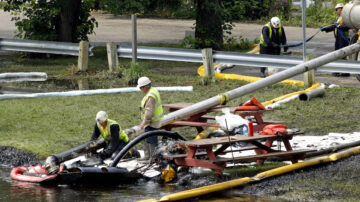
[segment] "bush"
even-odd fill
[[[130,67],[129,68],[125,68],[123,71],[125,78],[129,86],[135,86],[137,84],[137,80],[142,76],[143,76],[145,69],[143,66],[137,63],[131,63]]]
[[[180,43],[182,48],[195,49],[195,38],[194,38],[191,36],[186,36]]]

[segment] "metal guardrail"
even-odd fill
[[[214,63],[219,63],[230,64],[247,66],[254,67],[274,67],[287,69],[296,65],[303,63],[302,58],[290,57],[286,56],[268,55],[248,54],[242,53],[218,51],[213,51],[213,57]],[[203,63],[201,50],[185,49],[169,48],[147,47],[141,46],[137,46],[137,58],[142,59],[164,60],[173,61],[198,62]],[[351,73],[360,74],[360,62],[352,61],[347,61],[338,61],[327,64],[317,69],[317,71],[330,72],[336,72]],[[122,45],[117,48],[118,57],[127,58],[132,58],[132,50],[131,46],[124,46]]]
[[[297,65],[303,63],[303,59],[301,58],[273,55],[246,54],[242,53],[234,53],[230,52],[216,51],[213,55],[214,63],[221,63],[228,64],[241,65],[255,67],[271,67],[282,68],[286,69]],[[339,61],[329,63],[316,69],[317,71],[328,72],[336,72],[351,73],[360,74],[360,62],[353,61],[337,60]]]
[[[78,56],[79,54],[79,44],[77,43],[58,42],[52,41],[46,41],[28,40],[14,39],[10,39],[0,38],[0,50],[11,51],[27,52],[40,53],[45,53],[54,54],[67,55]],[[92,48],[93,50],[93,46],[89,46],[89,56],[93,56]]]
[[[202,63],[202,55],[201,50],[186,49],[170,48],[149,47],[143,46],[138,46],[137,49],[137,58],[142,59],[164,60],[171,61],[197,62]],[[132,58],[132,47],[130,46],[118,46],[117,50],[118,54],[118,57],[127,58]]]

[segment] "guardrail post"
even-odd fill
[[[315,70],[313,69],[304,73],[304,86],[307,88],[311,87],[314,84],[315,80]],[[308,61],[312,59],[311,56],[306,56],[305,61]]]
[[[118,65],[118,61],[117,48],[116,44],[112,42],[108,43],[107,42],[106,48],[107,46],[107,54],[109,69],[110,72],[114,72],[116,69]]]
[[[78,65],[78,70],[83,72],[87,71],[88,67],[88,63],[89,49],[89,42],[85,41],[81,41],[79,44],[79,48]]]
[[[132,27],[132,62],[135,63],[137,62],[137,28],[136,19],[137,19],[135,14],[133,14],[131,15]]]
[[[212,49],[210,48],[204,48],[206,49],[202,49],[202,57],[204,68],[206,78],[207,77],[213,77],[215,75],[214,70],[213,60]]]

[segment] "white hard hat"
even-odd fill
[[[137,85],[138,83],[137,87],[139,88],[147,85],[151,83],[150,79],[147,77],[140,77],[138,80]]]
[[[105,122],[108,118],[108,114],[104,111],[99,111],[96,116],[96,121]]]
[[[279,28],[280,26],[280,19],[277,17],[272,17],[271,20],[271,24],[274,26],[272,27]]]
[[[344,4],[342,3],[338,3],[337,5],[336,3],[335,10],[337,10],[339,8],[343,8],[344,6]]]

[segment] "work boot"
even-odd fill
[[[267,67],[261,67],[260,71],[261,71],[263,77],[265,78],[266,76],[266,72],[265,74],[266,68]]]

